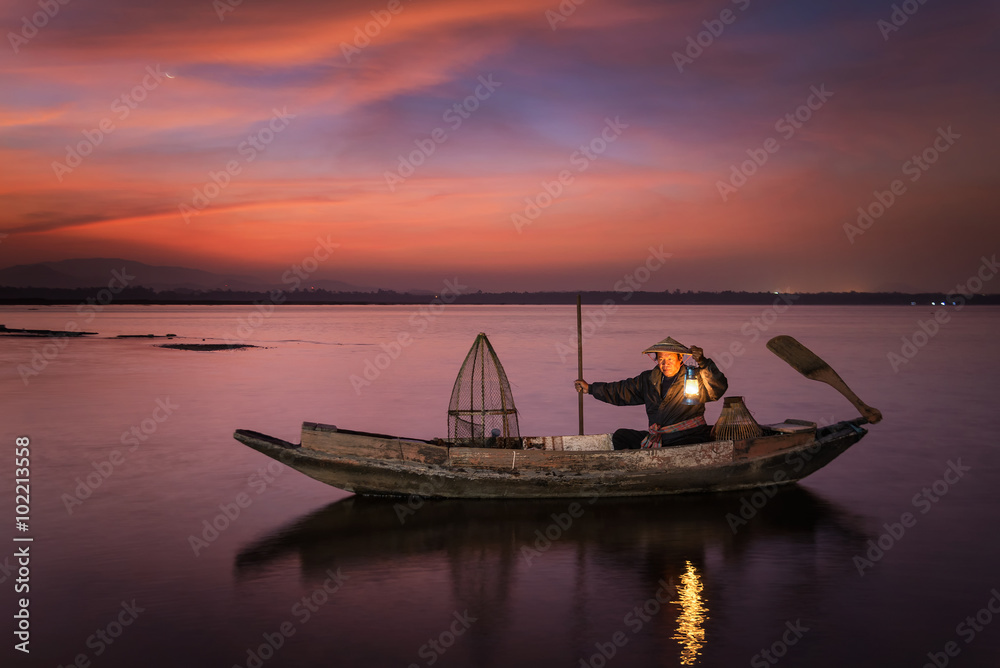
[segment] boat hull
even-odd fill
[[[237,430],[234,436],[238,441],[323,483],[358,494],[460,498],[527,498],[622,497],[722,491],[786,484],[802,479],[829,463],[865,435],[862,418],[803,433],[774,435],[745,441],[722,441],[649,450],[590,450],[492,449],[442,445],[418,440],[341,430],[328,425],[305,423],[299,445],[247,430]]]

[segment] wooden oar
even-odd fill
[[[882,415],[880,411],[864,403],[826,362],[795,339],[789,336],[782,335],[773,338],[767,342],[767,348],[807,378],[828,384],[852,402],[866,420],[873,424],[881,421]]]

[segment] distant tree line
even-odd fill
[[[430,292],[414,293],[379,290],[375,292],[334,292],[320,289],[287,291],[277,289],[267,292],[213,289],[207,290],[173,290],[157,291],[139,285],[125,288],[115,295],[112,304],[169,304],[214,305],[264,303],[279,304],[426,304],[437,298]],[[619,305],[767,305],[782,297],[772,292],[722,291],[716,292],[674,290],[657,292],[580,291],[584,304],[599,304],[610,300]],[[799,305],[927,305],[944,303],[946,295],[942,293],[846,292],[796,293],[794,304]],[[44,305],[93,303],[100,300],[101,287],[85,288],[25,288],[0,286],[0,305]],[[474,305],[505,304],[520,305],[543,304],[575,304],[576,292],[478,292],[459,294],[451,303]],[[1000,305],[1000,294],[988,294],[966,299],[968,304]]]

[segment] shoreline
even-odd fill
[[[589,291],[585,292],[488,293],[450,295],[449,305],[486,306],[523,305],[574,305],[578,293],[584,305],[741,306],[763,306],[793,302],[797,306],[938,306],[962,304],[967,305],[1000,305],[1000,294],[960,295],[956,293],[799,293],[693,292],[685,293]],[[269,307],[313,305],[322,306],[348,306],[422,305],[442,301],[439,295],[388,292],[374,293],[338,293],[302,291],[290,293],[243,292],[227,295],[209,293],[202,298],[170,293],[130,297],[126,294],[116,296],[109,304],[141,306],[246,306],[263,305]],[[0,306],[43,306],[94,305],[97,289],[70,289],[17,296],[3,296],[14,291],[0,288]]]

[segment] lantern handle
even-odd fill
[[[773,338],[767,342],[767,348],[807,378],[828,384],[853,403],[867,422],[874,424],[882,420],[882,415],[880,411],[864,403],[826,362],[791,336],[782,335]]]

